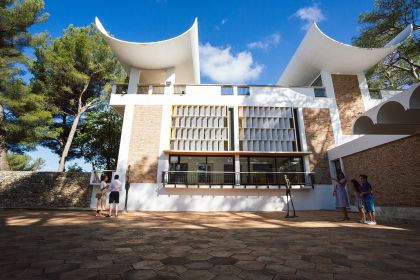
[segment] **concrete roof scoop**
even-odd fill
[[[278,85],[291,86],[308,86],[322,70],[332,73],[349,74],[355,74],[367,71],[391,53],[407,39],[412,35],[413,30],[413,26],[409,25],[393,39],[382,48],[362,48],[339,42],[324,34],[319,28],[315,22],[310,27],[277,83]]]
[[[103,37],[113,51],[127,73],[129,74],[131,67],[147,70],[162,70],[170,68],[175,68],[176,80],[177,83],[187,83],[200,84],[199,48],[198,50],[198,26],[197,17],[189,29],[183,33],[170,39],[153,42],[131,42],[118,39],[112,36],[107,32],[98,18],[96,16],[95,23],[97,28],[102,33]]]

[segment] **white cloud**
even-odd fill
[[[202,74],[208,77],[212,80],[219,83],[247,83],[245,82],[258,79],[264,68],[264,66],[253,62],[252,52],[246,51],[240,52],[236,54],[232,53],[230,47],[225,47],[227,48],[213,46],[209,43],[200,46],[200,61]]]
[[[278,34],[277,32],[265,37],[261,40],[259,41],[255,41],[247,44],[247,47],[251,49],[258,49],[267,50],[269,47],[278,45],[280,41],[281,37],[279,33]]]
[[[326,19],[325,15],[323,13],[319,7],[315,5],[316,6],[311,6],[300,8],[297,12],[293,14],[293,17],[296,17],[305,22],[302,28],[305,29],[309,28],[312,23],[315,22],[320,22]]]
[[[215,26],[215,28],[218,32],[220,30],[222,26],[223,26],[227,23],[228,19],[226,18],[225,18],[221,20],[219,24]]]

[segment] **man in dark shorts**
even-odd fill
[[[119,193],[122,189],[122,184],[119,179],[119,175],[115,175],[113,180],[110,185],[110,192],[111,190],[109,197],[109,217],[111,217],[112,209],[114,206],[115,208],[115,217],[118,217],[119,197]]]
[[[361,183],[361,195],[363,206],[370,219],[371,220],[366,222],[367,224],[376,225],[376,219],[374,203],[373,199],[372,188],[370,184],[367,180],[367,175],[362,174],[360,175]]]

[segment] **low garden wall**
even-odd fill
[[[0,208],[38,208],[42,209],[55,208],[89,208],[91,202],[92,188],[89,184],[90,180],[90,173],[33,172],[27,171],[0,171]]]

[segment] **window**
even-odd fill
[[[315,97],[326,97],[326,93],[325,88],[314,88],[314,91]]]
[[[248,87],[238,87],[238,91],[237,94],[240,95],[250,95],[250,88]]]
[[[262,185],[278,184],[282,182],[284,183],[284,172],[304,172],[303,163],[303,157],[258,157],[240,157],[241,179],[241,184],[247,185],[251,184]],[[302,173],[288,173],[287,176],[293,184],[301,184],[305,183],[305,175]],[[279,172],[281,173],[274,173]]]
[[[224,95],[233,95],[233,87],[231,86],[222,86],[221,89],[221,94]]]
[[[322,79],[320,74],[311,85],[311,86],[316,87],[323,87],[323,84]]]
[[[378,90],[369,90],[369,94],[371,99],[382,99],[382,95],[380,91]]]
[[[169,171],[178,171],[170,173],[168,180],[169,183],[186,184],[213,184],[217,185],[224,184],[235,184],[234,163],[234,157],[230,156],[182,156],[170,156],[169,161],[170,162]]]

